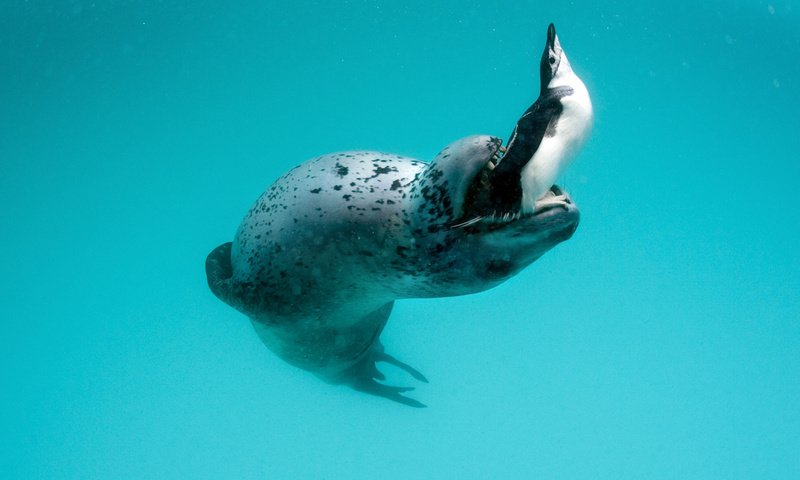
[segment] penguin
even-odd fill
[[[506,221],[547,207],[549,200],[559,196],[548,195],[555,181],[566,169],[589,137],[593,124],[593,109],[588,91],[581,79],[575,74],[560,43],[553,23],[548,26],[546,42],[540,61],[540,94],[535,102],[519,119],[506,145],[499,150],[498,154],[467,200],[472,206],[472,212],[479,211],[479,216],[461,219],[452,226],[458,227],[469,226],[478,221]]]

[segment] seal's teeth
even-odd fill
[[[479,216],[472,219],[456,224],[451,225],[449,229],[455,229],[468,227],[483,220],[486,217],[480,216]]]
[[[497,159],[495,158],[492,159],[487,162],[487,163],[486,167],[490,170],[494,170],[496,166],[496,163]]]
[[[490,162],[494,164],[488,168],[493,169],[498,164],[499,164],[502,158],[506,151],[506,147],[500,146],[493,154]]]
[[[483,222],[498,225],[512,222],[520,219],[523,215],[521,211],[501,213],[495,210],[488,214],[475,217],[469,220],[449,225],[449,229],[457,229],[471,226],[480,222]]]

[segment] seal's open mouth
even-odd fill
[[[480,223],[496,225],[509,223],[524,218],[543,218],[556,215],[560,212],[575,208],[573,203],[568,194],[555,184],[540,197],[536,200],[533,212],[523,213],[521,208],[522,192],[518,175],[514,182],[509,182],[504,178],[493,174],[497,166],[503,159],[507,149],[499,144],[498,147],[487,161],[485,166],[476,174],[467,192],[461,217],[450,225],[450,228],[465,228]]]

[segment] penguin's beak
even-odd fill
[[[554,46],[557,41],[557,37],[555,27],[553,23],[550,23],[548,27],[547,34],[547,47],[551,49],[552,50]]]
[[[555,53],[558,58],[562,51],[558,37],[556,33],[555,27],[552,22],[548,27],[547,36],[546,47],[551,51]]]

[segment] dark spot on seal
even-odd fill
[[[334,188],[334,190],[338,191],[342,189],[344,187],[341,185],[336,185],[332,188]]]
[[[345,194],[341,197],[346,201],[350,201],[352,197],[353,196],[349,194]]]
[[[402,187],[402,185],[400,181],[395,179],[391,185],[390,190],[394,191]]]
[[[383,167],[376,165],[378,164],[373,164],[374,169],[373,170],[373,175],[369,177],[365,177],[363,180],[367,182],[372,179],[376,178],[381,175],[387,174],[391,172],[398,172],[397,168],[393,166],[387,166]]]
[[[316,194],[320,193],[322,189],[321,188],[318,188],[310,190],[310,192]]]
[[[344,166],[337,162],[335,166],[336,168],[336,172],[337,176],[342,177],[348,175],[349,171],[348,167]]]

